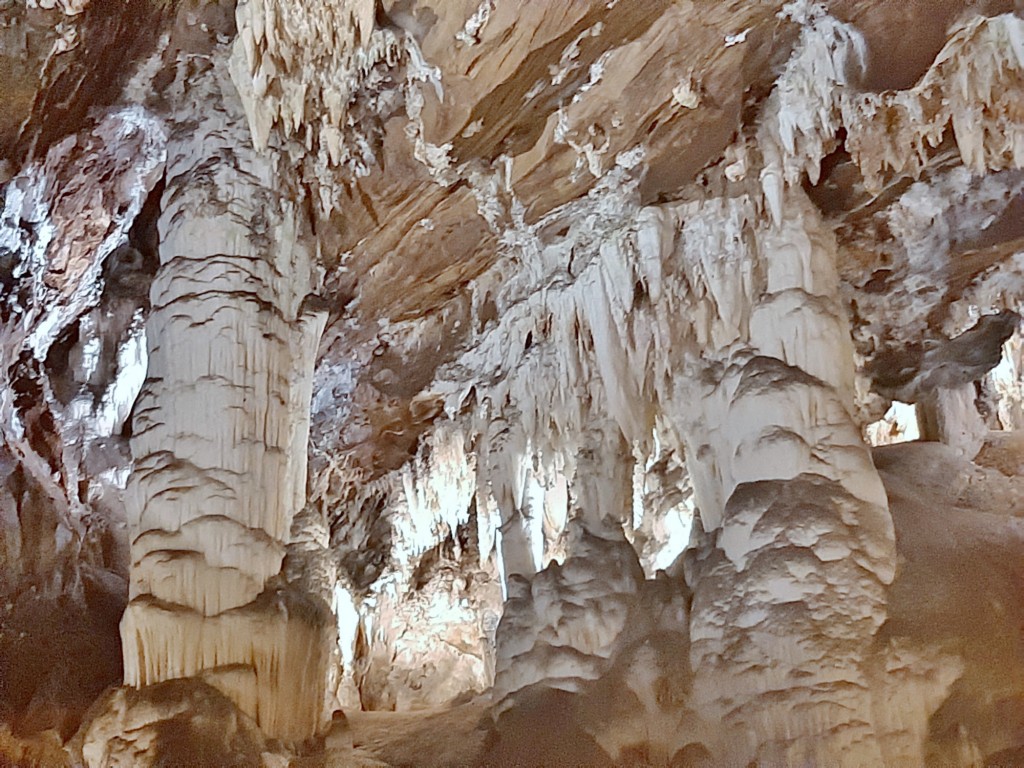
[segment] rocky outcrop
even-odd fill
[[[172,763],[212,766],[261,765],[261,754],[268,752],[265,737],[253,721],[240,712],[226,696],[207,684],[191,680],[174,680],[156,684],[139,691],[123,688],[106,694],[94,706],[88,724],[72,743],[75,758],[88,766],[154,766]]]

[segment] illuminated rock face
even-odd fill
[[[128,489],[131,546],[130,601],[122,623],[126,683],[139,687],[179,677],[200,676],[229,695],[268,734],[293,740],[310,736],[322,726],[331,620],[327,606],[291,590],[278,579],[294,516],[305,504],[307,435],[313,361],[324,318],[301,306],[312,287],[311,260],[298,203],[283,197],[275,160],[258,156],[248,145],[229,81],[215,67],[189,85],[184,98],[204,104],[202,119],[173,126],[169,146],[168,180],[160,222],[162,263],[151,293],[152,309],[147,324],[149,375],[136,406],[132,450],[135,462]]]
[[[190,3],[131,0],[137,31],[104,2],[37,1],[0,20],[0,72],[23,72],[11,50],[46,53],[0,119],[0,181],[0,688],[0,719],[71,733],[97,691],[118,677],[109,669],[63,710],[57,683],[29,685],[20,635],[44,600],[73,599],[76,615],[121,616],[125,681],[92,714],[71,749],[89,765],[187,762],[187,732],[228,760],[331,759],[366,748],[386,764],[573,765],[965,765],[1020,763],[1024,656],[1020,643],[1021,517],[1021,309],[1024,304],[1024,21],[1006,0],[714,3],[620,0],[249,0]],[[125,82],[108,75],[123,50]],[[918,434],[923,443],[871,448]],[[12,737],[0,727],[0,763]]]
[[[848,322],[839,301],[834,242],[810,204],[798,192],[784,200],[781,226],[747,229],[742,197],[684,211],[685,268],[698,296],[731,298],[703,314],[710,319],[681,412],[689,462],[705,532],[691,562],[687,580],[694,592],[690,628],[695,708],[738,732],[721,759],[731,763],[867,765],[886,762],[878,741],[866,664],[875,635],[886,619],[885,590],[895,572],[895,540],[885,492],[852,414],[854,369]]]

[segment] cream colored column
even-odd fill
[[[275,155],[255,153],[233,89],[218,61],[188,80],[168,146],[167,184],[159,223],[161,268],[151,290],[152,311],[147,324],[150,373],[136,407],[132,445],[135,464],[128,492],[131,546],[130,603],[122,622],[126,684],[141,686],[172,678],[199,676],[223,690],[271,736],[298,740],[314,734],[322,725],[331,623],[328,609],[277,580],[294,515],[305,505],[306,449],[313,368],[323,316],[303,312],[302,303],[312,286],[312,244],[303,214],[284,184]]]
[[[852,414],[854,359],[848,323],[840,301],[834,238],[800,190],[787,196],[778,228],[764,222],[767,217],[745,196],[697,202],[681,210],[683,263],[692,296],[696,346],[678,393],[677,415],[706,536],[690,558],[687,578],[694,592],[691,629],[695,708],[733,733],[715,757],[724,764],[870,766],[883,764],[867,677],[874,638],[886,617],[885,588],[895,573],[894,535],[885,492]]]

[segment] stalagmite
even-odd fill
[[[496,638],[497,654],[494,693],[497,713],[513,705],[516,693],[535,685],[571,692],[581,691],[584,682],[596,680],[607,670],[611,656],[644,576],[635,552],[625,538],[622,527],[630,508],[631,486],[631,458],[618,431],[595,431],[586,441],[577,462],[572,488],[575,515],[570,524],[565,563],[553,562],[533,577],[515,573],[509,580],[509,594]]]
[[[152,312],[147,323],[149,374],[136,407],[132,452],[136,460],[129,487],[129,526],[131,541],[130,603],[122,622],[126,683],[139,687],[179,677],[201,677],[222,690],[268,734],[287,739],[307,738],[322,727],[331,621],[328,608],[278,580],[293,518],[305,503],[307,433],[313,362],[324,319],[302,305],[313,284],[301,206],[281,196],[276,160],[254,153],[243,132],[239,104],[220,65],[207,63],[185,92],[183,110],[192,99],[208,104],[198,125],[184,120],[173,127],[169,144],[168,181],[161,218],[161,268],[152,288]]]
[[[853,373],[848,325],[838,299],[834,241],[800,191],[786,195],[779,227],[760,224],[742,195],[685,209],[683,264],[696,295],[695,315],[706,320],[696,327],[698,350],[690,383],[682,383],[680,419],[705,535],[689,564],[687,580],[695,592],[690,624],[697,707],[736,731],[719,760],[729,763],[868,765],[885,763],[876,730],[865,661],[886,615],[884,589],[894,578],[894,536],[884,489],[852,417]]]

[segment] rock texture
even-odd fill
[[[738,727],[739,735],[721,759],[730,762],[869,764],[886,760],[879,747],[864,663],[874,636],[885,620],[885,589],[895,572],[895,542],[885,492],[853,418],[853,360],[848,325],[839,303],[834,244],[810,205],[798,198],[784,201],[782,222],[764,232],[743,232],[751,216],[740,199],[682,212],[689,282],[711,307],[694,312],[711,320],[697,330],[698,358],[694,360],[693,390],[681,415],[697,502],[706,536],[687,578],[694,592],[691,627],[691,662],[696,673],[695,692],[702,710]],[[795,709],[807,714],[800,726],[790,715]]]
[[[209,685],[192,681],[175,680],[159,683],[139,691],[120,689],[108,694],[97,703],[87,729],[73,743],[73,751],[79,751],[77,757],[89,766],[150,766],[170,764],[217,765],[259,765],[265,748],[265,738],[253,721],[240,713],[230,700]]]
[[[1024,138],[1024,10],[1012,0],[713,3],[660,0],[130,0],[0,1],[0,400],[0,761],[48,764],[474,765],[1004,765],[1024,756],[1019,610],[1021,475]],[[73,622],[72,654],[50,637],[62,614]]]
[[[327,607],[268,582],[279,574],[294,515],[305,505],[306,453],[313,361],[325,317],[302,302],[314,286],[300,205],[280,195],[275,162],[258,156],[249,146],[239,112],[221,66],[197,60],[179,108],[188,117],[171,128],[168,175],[160,220],[160,267],[151,290],[152,308],[147,325],[148,377],[136,405],[132,442],[134,464],[128,491],[131,546],[130,601],[122,623],[126,683],[138,687],[180,677],[202,676],[225,692],[270,735],[294,739],[310,737],[322,727],[329,627]],[[204,104],[204,119],[194,122],[195,102]]]

